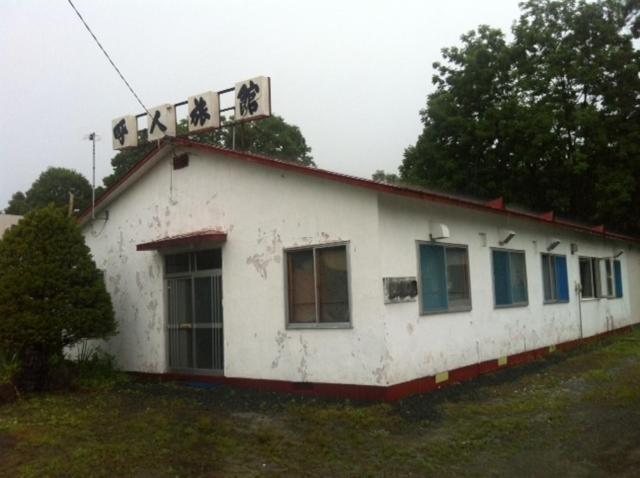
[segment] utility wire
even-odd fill
[[[150,115],[149,111],[136,93],[133,89],[120,70],[116,65],[91,29],[82,16],[71,0],[68,0],[68,2],[93,38],[108,60],[121,78],[138,102],[142,107],[147,114]]]

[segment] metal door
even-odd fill
[[[188,276],[167,279],[168,295],[168,329],[169,367],[174,371],[181,371],[222,374],[224,368],[223,351],[222,277],[220,269],[203,272],[196,272]]]

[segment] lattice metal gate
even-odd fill
[[[199,372],[222,374],[224,369],[223,340],[222,276],[221,270],[195,272],[187,276],[167,279],[168,295],[168,329],[169,367],[175,371]]]

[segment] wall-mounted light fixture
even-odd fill
[[[435,241],[435,240],[446,239],[450,237],[450,232],[449,228],[446,224],[440,223],[430,222],[429,225],[430,234],[429,235],[430,240]]]
[[[547,251],[551,251],[557,247],[560,243],[561,242],[560,239],[554,238],[553,238],[549,240],[547,244]]]
[[[578,244],[574,243],[571,243],[570,246],[570,251],[572,255],[579,251],[579,247],[578,249]]]
[[[507,230],[501,229],[499,232],[499,237],[502,238],[498,243],[502,246],[506,244],[510,241],[516,236],[516,232],[511,230]]]
[[[614,259],[616,259],[620,257],[624,252],[623,250],[620,250],[616,252],[613,256]]]

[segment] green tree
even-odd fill
[[[181,136],[187,136],[193,140],[229,149],[234,149],[264,155],[285,161],[293,162],[309,166],[315,166],[311,153],[311,148],[307,145],[304,137],[298,127],[287,123],[279,116],[273,116],[257,122],[240,123],[233,126],[227,123],[224,127],[208,132],[189,135],[187,121],[183,120],[178,124],[177,133]],[[104,186],[110,187],[129,171],[134,165],[148,154],[155,147],[155,143],[149,143],[146,138],[146,130],[140,133],[138,147],[121,151],[112,158],[111,163],[114,169],[113,173],[103,179]]]
[[[315,167],[316,165],[311,154],[311,150],[300,130],[297,126],[286,123],[281,116],[273,116],[261,121],[241,123],[235,126],[235,149],[263,155],[284,161]],[[222,130],[221,141],[222,146],[231,149],[234,145],[234,127],[229,127]]]
[[[92,190],[91,185],[86,178],[74,170],[56,167],[50,167],[39,176],[26,193],[17,192],[13,195],[5,212],[9,214],[16,214],[23,215],[27,212],[53,204],[60,207],[67,207],[69,199],[69,192],[74,193],[74,207],[82,210],[91,205]]]
[[[104,187],[108,188],[112,186],[122,177],[139,161],[152,151],[156,147],[155,143],[148,142],[146,129],[138,133],[138,146],[134,148],[130,148],[119,151],[111,160],[111,164],[113,168],[113,173],[103,179]]]
[[[640,232],[640,220],[634,209],[640,201],[640,57],[626,28],[630,19],[621,0],[581,1],[530,0],[521,4],[522,14],[512,29],[513,40],[508,43],[501,31],[484,26],[463,36],[461,46],[443,49],[443,62],[434,64],[436,71],[433,80],[437,90],[428,97],[426,108],[421,112],[424,129],[415,145],[407,148],[400,171],[403,180],[427,186],[489,198],[502,195],[507,200],[538,210],[554,209],[557,213],[590,222],[604,223],[623,232]]]
[[[0,348],[9,356],[14,355],[19,357],[23,365],[23,376],[30,377],[35,388],[42,388],[46,375],[48,360],[55,356],[62,356],[63,348],[74,344],[83,339],[94,339],[107,337],[115,332],[116,326],[110,297],[106,290],[102,274],[97,268],[76,222],[54,205],[31,211],[14,227],[6,231],[0,242]]]
[[[626,0],[624,11],[626,18],[627,25],[635,38],[640,38],[640,0]]]
[[[376,170],[372,175],[372,179],[375,181],[394,185],[400,183],[400,179],[397,174],[393,173],[387,173],[383,170]]]
[[[22,215],[26,214],[29,210],[29,206],[28,206],[26,201],[26,197],[24,193],[19,191],[12,195],[8,205],[4,212],[7,214]]]

